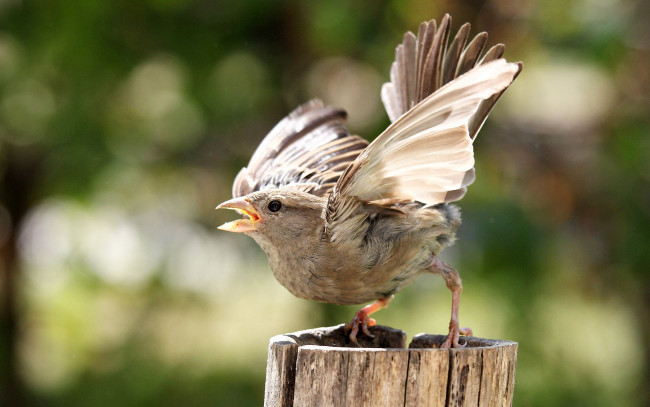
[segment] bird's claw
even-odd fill
[[[459,328],[457,322],[451,321],[449,329],[449,333],[446,339],[440,347],[445,349],[456,348],[465,348],[468,344],[460,344],[459,339],[460,335],[469,336],[473,335],[471,328]]]
[[[364,309],[360,309],[355,315],[351,322],[345,324],[344,330],[347,335],[349,331],[349,337],[351,342],[359,346],[357,339],[357,335],[360,328],[362,333],[371,338],[374,338],[374,335],[370,333],[368,327],[375,326],[376,324],[376,320],[369,317],[368,313]]]

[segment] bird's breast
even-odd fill
[[[457,210],[450,206],[437,209],[420,209],[406,217],[386,217],[369,220],[361,226],[366,232],[359,234],[360,238],[333,242],[323,237],[318,244],[311,243],[295,248],[282,253],[271,247],[265,247],[275,278],[294,295],[301,298],[336,304],[348,305],[365,303],[390,296],[413,282],[420,274],[431,270],[431,256],[436,255],[453,240],[460,218]]]
[[[301,298],[342,305],[361,304],[388,297],[411,283],[425,269],[424,265],[430,257],[430,251],[424,247],[402,252],[400,257],[389,253],[383,261],[369,264],[368,257],[376,257],[376,255],[365,253],[361,250],[346,251],[335,248],[304,254],[300,256],[284,255],[279,254],[269,257],[272,271],[276,279],[294,295]]]

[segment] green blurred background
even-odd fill
[[[231,181],[269,129],[296,105],[316,96],[348,110],[350,130],[373,139],[388,123],[378,96],[403,33],[424,20],[452,13],[454,31],[467,20],[475,33],[488,30],[491,44],[505,42],[507,59],[525,61],[524,71],[496,108],[476,142],[478,180],[461,203],[465,219],[456,245],[441,256],[460,270],[465,284],[460,324],[472,327],[477,336],[514,340],[520,343],[515,406],[650,406],[650,11],[647,2],[627,0],[551,0],[395,1],[283,0],[249,1],[197,0],[34,1],[0,0],[0,364],[1,406],[256,406],[262,403],[267,343],[272,335],[348,321],[357,309],[322,305],[294,298],[274,281],[263,253],[250,238],[218,231],[216,226],[234,217],[212,208],[230,197]],[[376,316],[380,323],[416,332],[445,333],[450,309],[450,294],[439,277],[423,276]]]

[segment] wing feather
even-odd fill
[[[470,33],[470,23],[466,23],[460,27],[450,46],[445,59],[443,79],[443,84],[449,82],[457,77],[457,66]]]
[[[239,197],[262,189],[291,185],[316,195],[322,196],[328,194],[342,172],[368,144],[365,140],[349,134],[344,125],[347,116],[345,111],[326,106],[319,100],[312,100],[296,109],[276,125],[263,140],[253,155],[247,167],[241,169],[233,184],[233,197]]]
[[[383,85],[381,95],[387,114],[392,122],[411,109],[418,103],[443,86],[476,66],[498,59],[502,56],[505,48],[503,44],[498,44],[489,49],[481,59],[481,55],[486,46],[488,35],[484,32],[479,33],[468,43],[471,28],[468,22],[461,26],[448,47],[447,43],[451,29],[451,17],[447,14],[442,19],[438,29],[435,20],[421,23],[416,36],[409,32],[405,34],[403,42],[397,46],[395,62],[391,66],[391,81]],[[501,94],[499,93],[483,103],[469,124],[469,134],[474,138]]]
[[[340,220],[352,217],[356,207],[365,203],[378,204],[385,202],[421,202],[427,204],[436,204],[454,201],[462,198],[467,187],[474,179],[473,139],[470,135],[470,124],[483,103],[504,91],[512,82],[521,69],[521,63],[507,63],[504,59],[497,59],[474,68],[436,91],[397,119],[362,152],[339,179],[328,202],[328,221],[333,224]]]
[[[378,207],[398,208],[402,203],[414,201],[429,205],[456,201],[462,198],[475,177],[473,149],[473,141],[498,99],[520,72],[522,65],[509,63],[501,59],[505,48],[503,44],[494,45],[481,57],[487,43],[487,33],[480,33],[470,40],[470,24],[463,24],[447,47],[452,22],[450,16],[445,14],[438,27],[435,20],[421,23],[416,36],[409,32],[396,48],[395,61],[391,66],[390,81],[384,84],[381,91],[381,98],[392,124],[354,160],[337,181],[329,198],[326,219],[333,240],[350,238],[361,222]]]

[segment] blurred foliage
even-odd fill
[[[388,124],[378,95],[404,31],[417,29],[418,22],[451,13],[456,29],[464,21],[490,33],[490,43],[507,43],[507,58],[525,61],[524,71],[499,104],[476,142],[478,179],[461,204],[465,218],[457,244],[442,255],[460,270],[465,282],[460,321],[480,336],[515,340],[520,343],[515,406],[638,406],[650,404],[650,146],[650,11],[647,3],[630,0],[511,1],[296,1],[149,0],[143,1],[39,1],[1,0],[0,5],[0,189],[1,406],[92,406],[261,405],[267,341],[276,334],[347,321],[356,309],[317,304],[293,298],[273,280],[263,253],[251,240],[214,230],[230,215],[212,211],[215,205],[229,197],[231,180],[269,129],[296,105],[314,96],[349,110],[351,131],[372,139]],[[450,298],[440,279],[424,276],[377,316],[380,322],[409,332],[443,332],[447,325]]]

